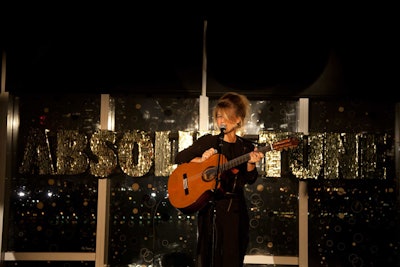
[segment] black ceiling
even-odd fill
[[[365,12],[357,9],[333,11],[329,9],[298,11],[281,10],[277,13],[272,10],[254,13],[236,12],[193,13],[183,15],[155,14],[139,17],[140,12],[110,16],[105,13],[95,15],[83,13],[72,16],[56,13],[44,17],[26,11],[16,16],[7,17],[3,31],[2,46],[7,55],[7,90],[11,92],[42,92],[46,91],[111,93],[115,92],[126,93],[136,92],[150,94],[200,94],[202,89],[203,39],[204,27],[207,20],[206,48],[207,52],[207,93],[216,95],[226,90],[242,91],[251,94],[275,96],[351,95],[386,95],[398,86],[397,76],[399,72],[398,34],[397,17],[392,15],[388,8],[378,10],[371,7]],[[327,69],[337,69],[333,74],[326,75]],[[321,76],[327,76],[322,84],[316,85],[317,80],[321,82]],[[334,79],[340,79],[343,83],[335,83]],[[326,67],[336,61],[334,67]],[[310,93],[309,87],[317,88]],[[324,90],[329,87],[334,89]]]

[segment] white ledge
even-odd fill
[[[64,261],[95,261],[95,252],[83,252],[79,253],[73,252],[4,252],[4,260],[7,261]]]
[[[244,261],[245,264],[271,264],[292,265],[299,265],[299,259],[298,257],[284,256],[275,256],[255,255],[246,255]]]

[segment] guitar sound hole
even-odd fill
[[[214,167],[212,167],[207,169],[203,172],[202,179],[203,181],[208,182],[216,179],[217,178],[216,175],[216,168]]]

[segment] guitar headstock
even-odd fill
[[[279,151],[285,149],[294,148],[298,146],[299,142],[299,141],[297,138],[293,137],[288,137],[290,138],[280,140],[272,144],[273,150],[277,150]]]

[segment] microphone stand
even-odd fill
[[[222,126],[221,131],[218,137],[219,139],[219,144],[218,153],[219,153],[217,165],[216,176],[216,181],[214,190],[214,194],[216,192],[219,185],[219,177],[221,170],[220,171],[221,160],[223,144],[223,141],[225,132],[225,128],[223,127]]]
[[[220,177],[220,172],[221,172],[220,168],[221,162],[223,143],[224,136],[226,128],[223,124],[221,127],[221,131],[218,137],[219,141],[218,146],[219,146],[218,151],[219,154],[218,159],[216,174],[215,178],[216,182],[215,181],[214,195],[212,201],[213,214],[212,217],[212,229],[211,260],[211,267],[215,266],[214,265],[215,250],[216,236],[216,206],[215,199],[218,189]]]

